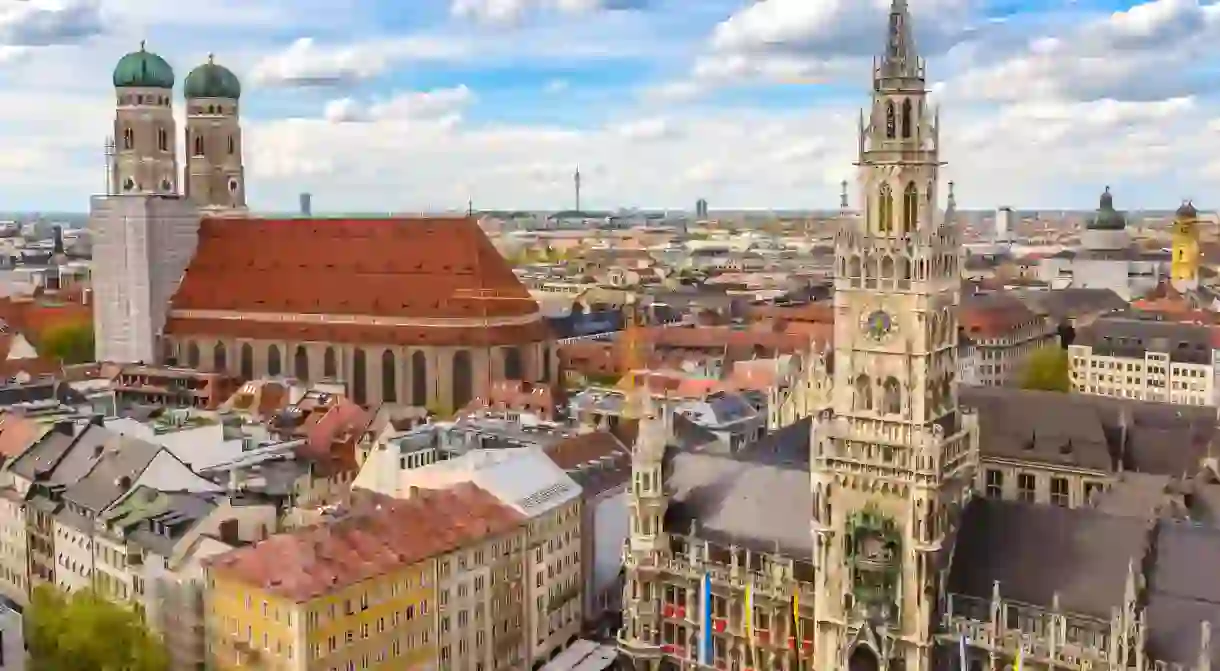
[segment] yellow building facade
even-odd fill
[[[212,668],[228,671],[262,669],[278,671],[389,670],[437,668],[441,660],[438,630],[438,559],[458,549],[479,545],[487,539],[523,527],[524,517],[474,485],[461,485],[446,490],[428,491],[407,500],[396,500],[365,492],[321,524],[222,554],[207,563],[206,630]]]
[[[1197,288],[1199,283],[1200,239],[1198,213],[1192,203],[1187,202],[1177,209],[1171,230],[1172,242],[1171,281],[1173,287],[1179,291],[1185,291]]]

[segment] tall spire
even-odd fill
[[[892,0],[887,31],[885,54],[881,64],[881,78],[923,78],[922,63],[918,55],[912,31],[910,16],[906,0]]]

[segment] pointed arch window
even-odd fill
[[[323,372],[323,377],[331,380],[338,378],[336,353],[333,347],[327,347],[324,353]]]
[[[232,155],[236,153],[236,142],[234,137],[231,134],[228,138],[227,143],[228,154]]]
[[[913,134],[913,113],[911,99],[905,99],[902,105],[902,136],[905,140],[911,138]]]
[[[902,232],[907,233],[915,231],[918,224],[919,194],[914,180],[907,184],[904,194],[903,228]]]
[[[893,215],[894,203],[892,190],[889,184],[884,183],[879,187],[878,194],[878,230],[883,233],[888,233],[892,231],[893,223]]]
[[[129,127],[123,129],[122,138],[123,136],[123,149],[130,150],[134,148],[134,131]]]
[[[367,381],[366,356],[365,351],[358,347],[354,349],[352,360],[351,383],[349,388],[356,403],[362,405],[367,402],[367,391],[366,387]]]
[[[196,135],[193,142],[193,156],[205,156],[204,140],[202,135]]]
[[[168,151],[169,149],[168,145],[169,139],[167,130],[163,128],[158,128],[157,132],[158,142],[158,147],[159,151]]]
[[[213,361],[214,371],[223,372],[227,370],[227,354],[225,346],[222,342],[217,342],[213,349]]]
[[[891,414],[896,415],[901,414],[902,409],[901,394],[901,387],[897,379],[891,376],[886,379],[883,388],[883,404],[882,411],[887,414]]]
[[[886,139],[895,139],[896,135],[896,111],[893,102],[886,102]]]
[[[453,355],[452,366],[452,378],[451,376],[453,411],[460,410],[469,404],[473,396],[473,371],[470,351],[460,350]]]
[[[254,379],[254,374],[253,351],[250,343],[243,343],[241,347],[240,362],[240,373],[242,378],[249,380]]]
[[[294,354],[294,377],[301,381],[308,381],[310,377],[308,354],[304,345],[298,345]]]
[[[267,369],[269,377],[279,377],[282,373],[282,366],[281,353],[278,346],[273,344],[269,346],[267,356]]]
[[[187,347],[187,366],[193,369],[197,369],[200,364],[200,351],[197,343],[191,341]]]
[[[509,380],[523,380],[523,364],[520,350],[516,347],[509,347],[504,352],[504,379]]]
[[[393,352],[389,350],[384,350],[381,358],[382,368],[381,372],[382,376],[382,402],[391,403],[397,403],[397,383],[396,358]]]
[[[428,402],[428,368],[426,355],[422,351],[416,350],[411,357],[411,369],[412,405],[418,407],[426,406]]]
[[[854,385],[854,399],[853,403],[855,410],[867,411],[872,409],[872,388],[870,379],[867,375],[861,374],[856,379]]]

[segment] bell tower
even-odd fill
[[[940,556],[968,490],[977,457],[977,424],[957,408],[957,308],[960,292],[960,243],[951,214],[939,212],[937,194],[940,165],[938,117],[927,101],[925,61],[917,54],[906,0],[892,0],[883,55],[874,61],[871,106],[860,115],[857,172],[861,217],[845,220],[836,238],[834,390],[831,409],[819,417],[811,442],[811,474],[814,508],[817,668],[890,671],[928,671],[931,667]]]
[[[184,195],[199,207],[227,210],[245,210],[246,198],[239,106],[242,88],[238,79],[227,67],[217,64],[210,55],[208,61],[191,71],[184,81],[184,93],[187,105],[185,147],[187,153]]]
[[[158,55],[147,50],[142,41],[139,50],[127,54],[120,59],[113,72],[113,82],[116,98],[116,112],[114,124],[114,151],[111,159],[109,195],[136,195],[143,194],[174,195],[178,194],[178,170],[175,142],[175,120],[172,104],[175,75],[170,65]]]
[[[1179,291],[1188,291],[1198,288],[1199,259],[1200,253],[1198,212],[1190,201],[1186,201],[1176,211],[1172,229],[1172,246],[1171,279],[1172,286]]]

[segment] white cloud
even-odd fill
[[[627,140],[652,141],[675,137],[679,131],[669,119],[657,117],[641,119],[617,125],[613,129],[618,135]]]
[[[450,126],[460,120],[461,112],[476,99],[474,93],[463,84],[456,87],[428,91],[402,93],[380,102],[363,104],[352,98],[344,98],[328,102],[322,116],[331,123],[388,121],[393,122],[418,121],[440,121]]]
[[[268,56],[255,65],[250,74],[251,80],[256,84],[267,86],[328,86],[357,82],[381,75],[402,62],[453,59],[467,52],[465,45],[456,41],[423,37],[407,37],[340,46],[320,45],[314,39],[306,37],[297,40],[280,53]]]
[[[455,17],[496,24],[517,23],[521,21],[532,12],[552,11],[570,15],[578,15],[604,10],[640,9],[649,4],[644,0],[451,0],[450,11]]]
[[[50,0],[26,0],[22,2],[11,2],[0,8],[0,44],[12,46],[36,47],[72,43],[92,37],[102,32],[103,22],[99,0],[68,0],[61,2]]]

